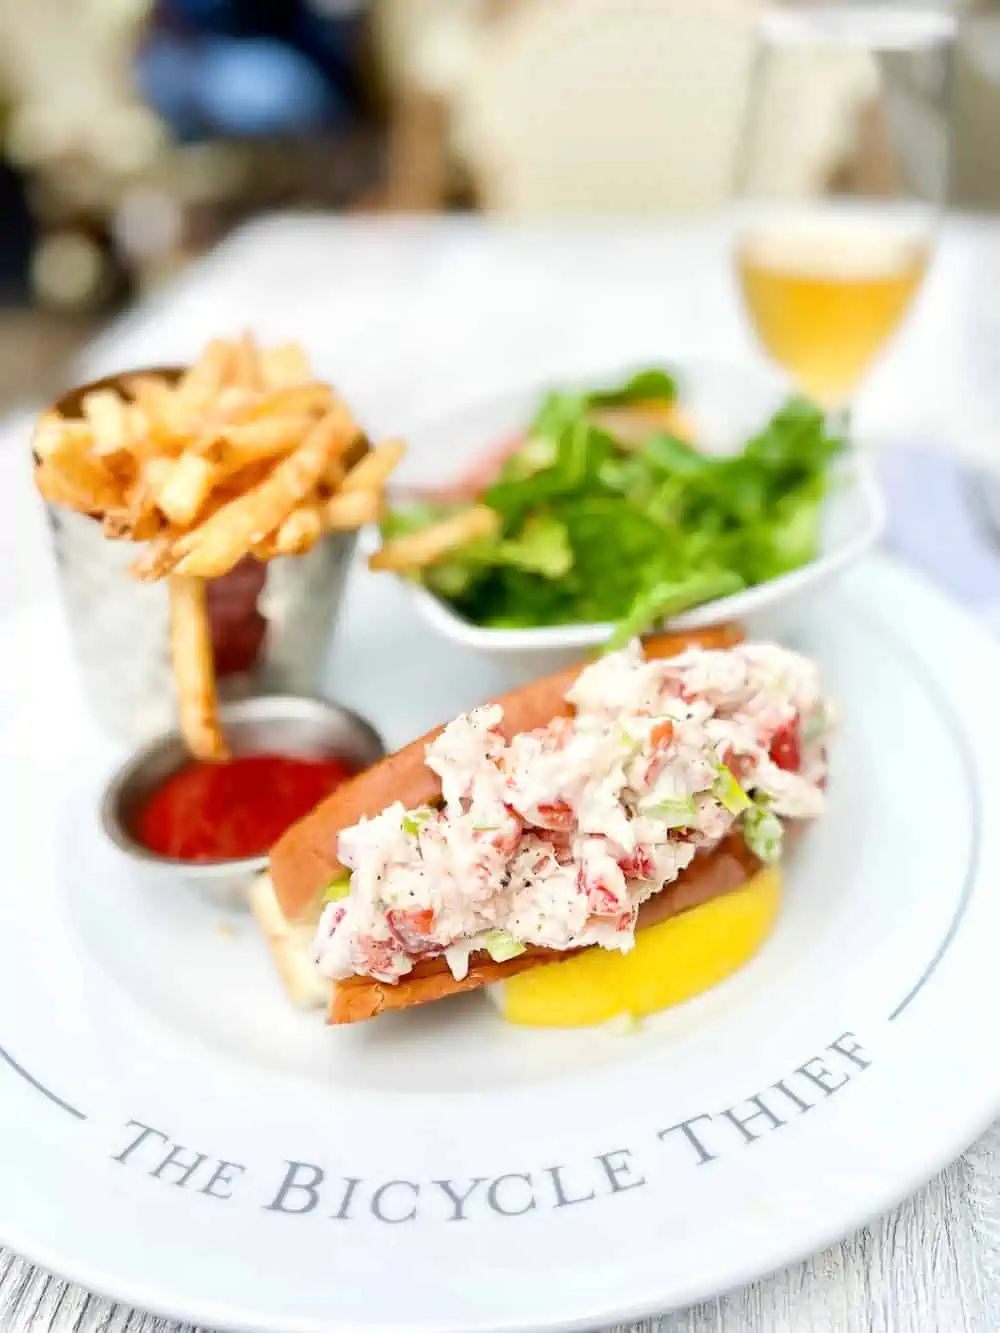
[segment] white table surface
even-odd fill
[[[279,216],[247,226],[155,300],[140,306],[89,346],[77,369],[80,380],[121,367],[183,361],[209,336],[252,327],[265,339],[299,337],[375,433],[397,429],[445,404],[508,384],[671,355],[756,357],[733,287],[724,225],[563,230],[515,228],[466,219],[373,221]],[[1000,1124],[898,1210],[816,1257],[731,1295],[655,1322],[660,1333],[941,1333],[1000,1329]],[[908,324],[867,385],[856,410],[857,427],[865,439],[921,441],[1000,463],[1000,230],[971,219],[947,223],[935,264]],[[53,593],[53,578],[40,511],[30,491],[26,446],[30,415],[16,414],[0,426],[0,614],[14,615]],[[90,1295],[0,1250],[0,1330],[175,1331],[181,1328]]]

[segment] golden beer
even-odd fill
[[[872,228],[769,231],[748,234],[739,247],[738,264],[741,286],[759,334],[769,354],[795,378],[803,392],[828,406],[843,404],[899,322],[923,278],[929,255],[927,237]]]

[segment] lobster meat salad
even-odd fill
[[[427,746],[424,763],[440,778],[441,804],[408,809],[401,801],[339,833],[337,855],[344,872],[331,882],[316,934],[315,959],[321,975],[335,981],[358,976],[396,984],[424,960],[443,957],[454,979],[464,978],[474,953],[505,963],[532,948],[569,952],[591,946],[626,952],[633,948],[639,907],[676,881],[693,860],[737,832],[762,864],[780,858],[785,823],[822,814],[833,713],[812,661],[779,645],[743,643],[724,649],[693,648],[668,659],[646,660],[637,642],[584,668],[564,695],[573,712],[504,739],[502,707],[492,703],[457,718]]]

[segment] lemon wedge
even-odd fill
[[[690,999],[731,975],[756,953],[771,931],[780,909],[781,879],[777,868],[766,868],[739,889],[638,932],[634,948],[628,954],[594,948],[566,960],[531,969],[492,988],[495,1002],[506,1020],[516,1025],[542,1027],[577,1027],[598,1025],[623,1016],[641,1018]]]

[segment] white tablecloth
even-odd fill
[[[299,337],[376,433],[397,428],[446,404],[510,382],[594,370],[643,358],[756,356],[734,292],[724,225],[687,228],[519,229],[476,220],[367,221],[277,216],[244,229],[159,298],[136,309],[88,348],[78,368],[80,379],[122,367],[183,361],[210,335],[251,326],[265,338]],[[993,1129],[958,1162],[896,1211],[813,1259],[732,1295],[657,1322],[663,1333],[943,1333],[1000,1329],[1000,1128]],[[855,416],[860,434],[875,441],[917,441],[1000,461],[1000,237],[986,223],[949,221],[933,268],[910,321],[864,390]],[[52,590],[43,523],[28,486],[25,417],[0,427],[0,614],[13,614]],[[0,1330],[177,1329],[91,1296],[0,1252]]]

